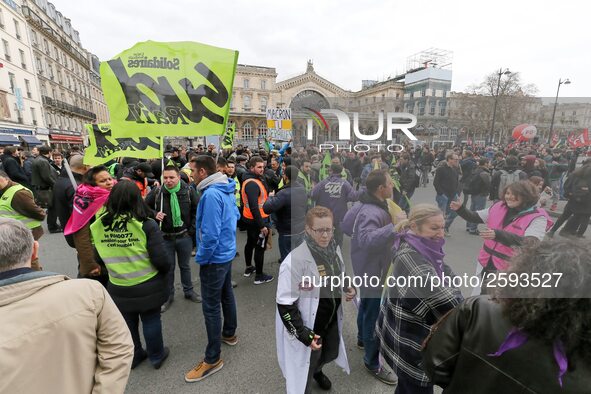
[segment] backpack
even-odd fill
[[[464,184],[463,190],[465,194],[476,194],[480,191],[483,182],[481,177],[482,171],[478,171],[474,168]]]
[[[577,202],[582,202],[587,200],[591,198],[591,189],[589,184],[585,178],[581,177],[578,177],[572,181],[572,185],[570,185],[570,198]]]
[[[520,174],[523,172],[520,170],[516,170],[511,173],[505,170],[500,170],[501,174],[500,179],[498,190],[498,196],[501,201],[504,198],[503,193],[505,187],[513,183],[520,181]]]

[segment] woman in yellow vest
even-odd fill
[[[90,227],[96,252],[107,268],[109,275],[108,291],[123,315],[130,330],[134,342],[135,350],[132,369],[148,357],[155,369],[159,369],[169,354],[169,349],[163,345],[160,311],[162,305],[168,298],[166,275],[171,266],[170,257],[165,253],[164,240],[157,223],[149,217],[150,210],[143,200],[140,190],[134,182],[119,182],[112,189],[104,210],[98,213],[95,221]],[[142,347],[138,326],[141,317],[146,349]]]

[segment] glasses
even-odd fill
[[[327,228],[315,229],[311,229],[317,236],[330,235],[332,235],[333,234],[335,229],[334,228]]]

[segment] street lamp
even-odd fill
[[[502,75],[510,75],[511,73],[507,67],[504,71],[501,67],[497,73],[498,77],[496,92],[494,103],[492,120],[491,131],[490,136],[491,134],[491,143],[494,136],[494,132],[495,120],[497,105],[500,86],[500,83]]]
[[[556,96],[551,121],[550,129],[548,137],[548,144],[552,143],[551,142],[552,135],[556,109],[557,107],[557,103],[560,87],[563,84],[567,85],[571,83],[569,79],[567,77],[565,80],[559,79]]]

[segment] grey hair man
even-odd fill
[[[70,280],[64,275],[31,269],[31,261],[36,258],[38,245],[29,229],[22,223],[14,219],[0,218],[0,322],[0,370],[5,371],[0,382],[0,392],[20,391],[25,392],[46,392],[48,387],[54,388],[61,393],[104,392],[123,393],[128,379],[133,355],[133,343],[127,326],[115,304],[101,284],[90,280]],[[31,378],[31,370],[35,370],[35,379]],[[15,368],[16,364],[24,367]]]

